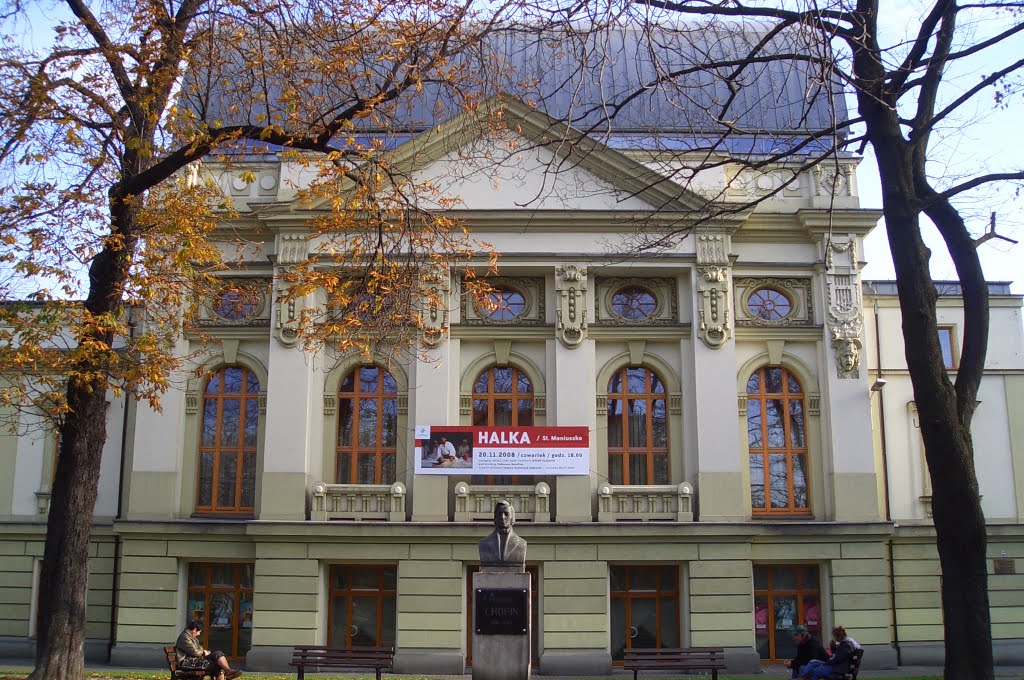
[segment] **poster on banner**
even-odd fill
[[[498,427],[466,426],[415,426],[415,473],[420,474],[470,475],[589,475],[590,460],[589,449],[589,431],[587,427],[562,427],[516,426]]]

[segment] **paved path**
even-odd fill
[[[903,678],[924,676],[941,677],[941,669],[933,666],[905,666],[895,670],[862,670],[858,677],[867,680],[878,678]],[[761,673],[752,675],[728,675],[729,680],[768,680],[772,678],[789,678],[789,671],[784,666],[763,666]],[[5,672],[22,673],[26,674],[31,671],[32,663],[28,660],[0,660],[0,678]],[[139,668],[118,667],[100,664],[89,664],[86,669],[89,673],[100,673],[105,669],[122,672],[131,671],[139,671],[151,673],[161,671],[161,667]],[[995,676],[1001,680],[1024,680],[1024,666],[1004,667],[995,668]],[[431,676],[415,675],[416,680],[471,680],[472,675],[437,675]],[[614,680],[632,680],[632,674],[618,669],[610,678]],[[535,674],[538,679],[551,680],[583,680],[577,677],[542,676]],[[314,679],[320,677],[344,675],[339,673],[323,674],[306,673],[307,677]],[[673,674],[650,674],[646,677],[663,678],[673,677]],[[366,673],[353,673],[351,677],[366,677]],[[689,677],[710,677],[694,675]],[[390,674],[385,674],[386,679]]]

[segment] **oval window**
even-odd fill
[[[227,320],[241,320],[249,318],[257,314],[260,307],[260,295],[257,289],[232,285],[221,292],[214,310],[217,316]]]
[[[755,317],[767,321],[777,321],[786,317],[792,312],[792,303],[787,295],[778,290],[766,287],[755,290],[749,297],[747,301],[747,307],[750,314]]]
[[[484,316],[495,321],[506,321],[514,319],[523,314],[526,308],[526,301],[524,296],[514,289],[506,287],[500,287],[487,294],[481,306],[481,311]]]
[[[636,286],[628,286],[618,290],[612,297],[611,304],[612,311],[617,315],[625,319],[635,321],[646,319],[654,315],[657,309],[657,299],[651,291],[645,288]]]

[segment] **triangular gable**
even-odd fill
[[[482,105],[480,112],[463,113],[421,134],[384,155],[389,171],[400,177],[426,179],[439,172],[429,167],[438,163],[450,164],[457,161],[461,150],[471,147],[475,142],[491,140],[506,145],[499,152],[506,172],[522,172],[522,168],[513,168],[511,145],[524,142],[539,162],[547,159],[556,170],[550,177],[561,176],[561,182],[578,186],[591,186],[578,197],[591,196],[590,207],[608,209],[609,205],[597,206],[594,199],[614,202],[614,209],[630,211],[658,211],[696,213],[695,218],[710,211],[707,199],[682,187],[655,171],[573,128],[531,108],[527,104],[503,94]],[[291,211],[322,210],[329,204],[326,199],[311,206],[290,205]],[[575,202],[559,195],[555,200],[563,210],[579,209]],[[512,178],[501,176],[503,164],[499,162],[495,167],[495,185],[500,192],[501,182]],[[347,179],[338,190],[342,195],[355,189],[354,181]],[[612,194],[599,199],[597,188]],[[529,208],[543,208],[540,204],[524,206],[517,200],[516,205]],[[466,205],[470,210],[480,205]]]

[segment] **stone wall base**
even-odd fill
[[[419,649],[411,650],[396,650],[394,661],[394,672],[401,674],[446,675],[461,675],[466,673],[466,661],[463,653],[454,651],[431,651]]]
[[[139,668],[153,668],[157,667],[166,669],[167,665],[166,655],[163,648],[174,643],[173,639],[164,644],[117,642],[111,650],[110,662],[112,666],[119,666]]]
[[[588,650],[557,650],[545,651],[541,654],[539,666],[539,673],[543,675],[568,676],[579,676],[610,675],[612,671],[612,664],[610,655],[607,650]]]
[[[295,672],[294,668],[288,665],[292,657],[293,650],[292,646],[254,646],[247,652],[245,665],[247,669],[264,671],[280,671]]]
[[[755,648],[751,647],[726,647],[725,651],[726,665],[727,663],[726,673],[740,673],[745,674],[760,673],[762,669],[759,655]]]
[[[943,641],[934,641],[930,642],[903,642],[900,646],[902,665],[914,665],[943,667],[945,660],[945,650]],[[1011,639],[993,640],[992,647],[995,666],[1013,666],[1024,665],[1024,639]],[[869,669],[867,652],[864,658],[864,667]]]

